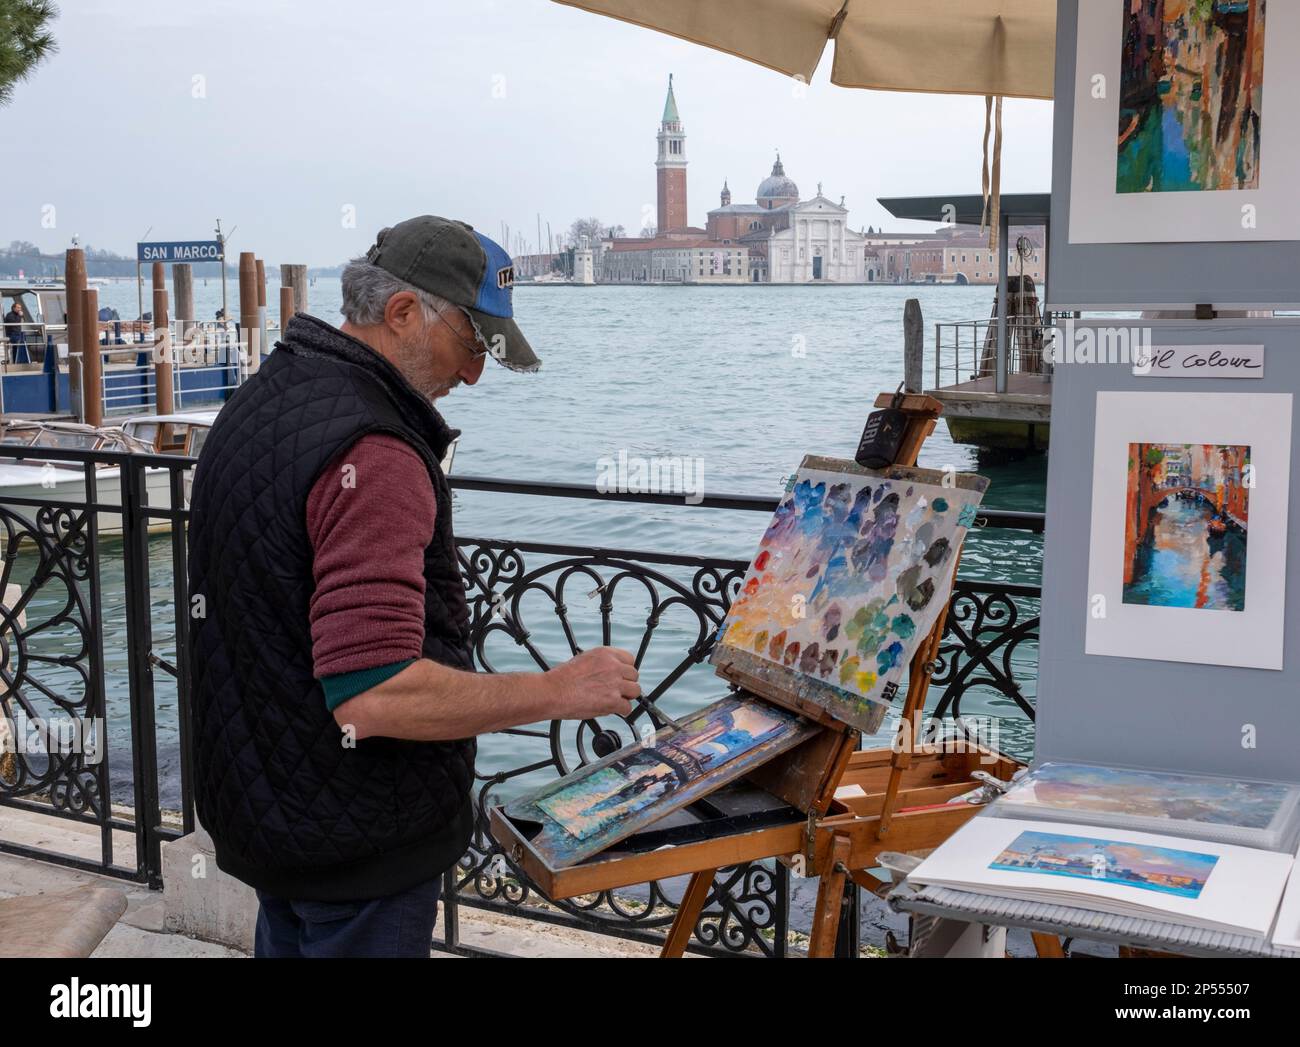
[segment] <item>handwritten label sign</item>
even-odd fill
[[[1226,378],[1233,379],[1264,378],[1264,345],[1184,345],[1179,346],[1144,346],[1137,349],[1134,356],[1133,374],[1138,376],[1196,378]]]

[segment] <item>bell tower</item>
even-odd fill
[[[685,133],[679,117],[670,73],[668,90],[661,123],[657,138],[658,143],[657,172],[658,234],[662,235],[672,230],[688,227],[685,142]]]

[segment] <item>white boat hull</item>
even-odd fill
[[[75,514],[79,512],[78,505],[86,501],[85,479],[82,470],[50,469],[32,465],[0,465],[0,508],[23,518],[34,525],[40,508],[30,505],[13,504],[10,499],[27,499],[69,506]],[[150,507],[166,509],[171,508],[170,489],[170,470],[152,467],[145,472],[147,499]],[[98,469],[95,481],[95,501],[101,505],[121,505],[121,474],[117,468]],[[99,534],[119,535],[123,533],[122,514],[105,510],[98,513],[97,525]],[[170,522],[165,519],[149,519],[150,532],[170,530]],[[190,476],[185,476],[185,487],[188,492]]]

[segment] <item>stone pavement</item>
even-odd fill
[[[174,894],[172,920],[168,922],[164,893],[135,882],[0,852],[0,897],[39,894],[85,886],[109,886],[125,892],[128,908],[94,953],[94,957],[247,957],[250,944],[241,934],[241,947],[205,941],[167,929],[176,924]],[[460,912],[460,939],[464,946],[517,957],[616,957],[656,955],[657,948],[536,921],[461,907]],[[97,860],[101,835],[98,827],[0,807],[0,840]],[[164,862],[175,881],[185,869],[190,852],[183,846],[190,837],[164,846]],[[129,833],[114,832],[114,861],[127,866],[134,866],[133,842]],[[229,897],[231,881],[221,873],[223,889]],[[433,951],[434,957],[451,958],[448,953]],[[215,879],[199,889],[217,888]]]

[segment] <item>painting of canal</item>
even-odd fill
[[[1117,176],[1118,193],[1154,193],[1259,189],[1266,0],[1120,0],[1125,7]]]
[[[574,864],[676,810],[704,796],[811,736],[818,729],[797,715],[756,700],[729,696],[701,710],[678,728],[665,727],[645,743],[634,744],[575,771],[536,792],[513,801],[505,808],[509,818],[539,822],[543,829],[530,843],[555,869]]]
[[[1191,899],[1198,899],[1218,860],[1215,855],[1154,846],[1031,831],[1020,834],[988,867],[993,870],[1061,876],[1115,884]]]
[[[1236,611],[1245,609],[1248,517],[1250,486],[1250,447],[1233,445],[1131,443],[1128,450],[1128,473],[1123,600],[1127,604]]]
[[[622,759],[590,775],[583,776],[538,802],[538,806],[564,825],[570,834],[583,840],[701,776],[728,759],[736,758],[789,726],[791,717],[774,708],[738,703],[690,724],[688,729],[655,746],[636,749]]]

